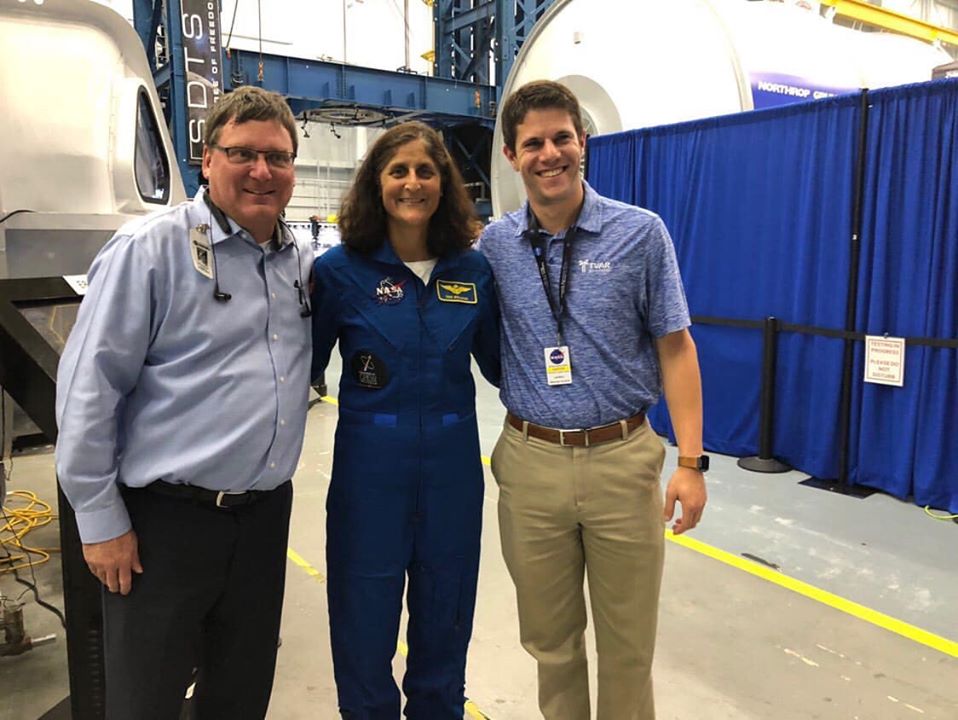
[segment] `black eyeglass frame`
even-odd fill
[[[233,146],[227,147],[212,143],[210,147],[221,151],[226,155],[229,162],[235,165],[253,165],[262,154],[267,164],[270,168],[285,170],[292,168],[296,157],[296,153],[276,150],[260,150],[243,146]]]

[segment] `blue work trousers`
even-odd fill
[[[398,720],[402,698],[393,678],[392,661],[396,652],[404,590],[409,614],[407,633],[408,653],[403,688],[406,698],[405,715],[411,720],[461,720],[463,716],[466,655],[472,628],[478,573],[483,493],[483,478],[475,416],[438,415],[423,422],[351,422],[348,413],[342,413],[337,430],[333,474],[327,505],[327,556],[329,612],[334,666],[341,715],[352,720]]]

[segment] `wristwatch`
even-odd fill
[[[708,455],[703,454],[698,456],[678,456],[678,466],[697,470],[703,472],[707,471],[709,469],[710,459]]]

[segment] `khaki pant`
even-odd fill
[[[654,708],[651,675],[664,549],[663,498],[659,483],[665,451],[647,421],[624,439],[590,447],[564,447],[530,437],[506,423],[492,455],[492,469],[500,488],[499,517],[503,554],[517,591],[521,644],[538,662],[539,704],[545,720],[589,720],[590,706],[584,632],[587,625],[583,581],[587,572],[598,656],[598,720],[654,720]]]

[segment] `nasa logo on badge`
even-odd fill
[[[547,382],[549,386],[567,385],[572,383],[571,364],[569,349],[567,345],[561,345],[544,348],[544,358]]]

